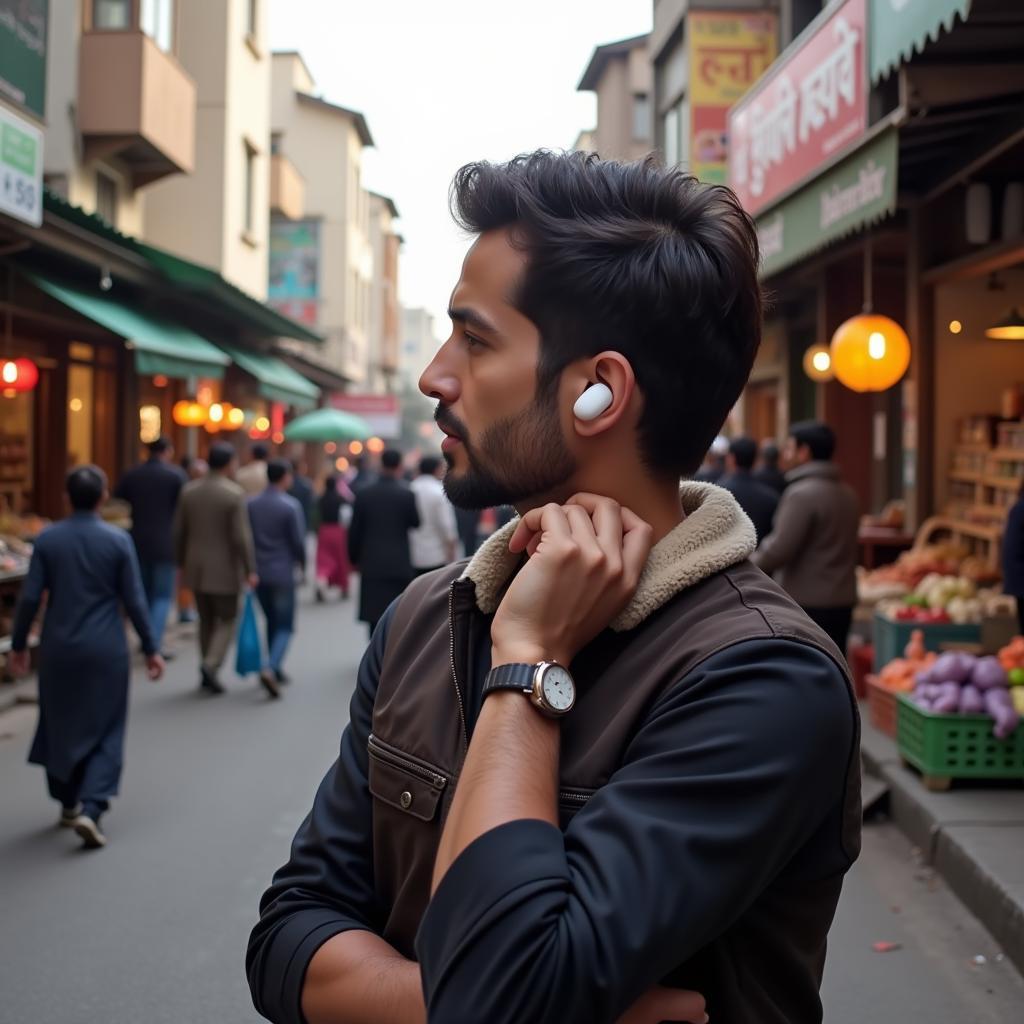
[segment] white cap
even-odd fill
[[[730,442],[724,435],[717,435],[711,445],[710,450],[711,454],[718,456],[723,457],[730,451]]]

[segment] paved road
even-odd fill
[[[220,699],[201,698],[195,691],[195,657],[187,640],[162,683],[135,682],[122,795],[108,819],[109,847],[94,853],[81,852],[74,836],[54,828],[55,808],[47,798],[41,770],[24,762],[35,710],[23,707],[0,718],[0,1024],[255,1024],[241,963],[257,902],[335,752],[365,634],[352,620],[353,604],[304,605],[290,668],[296,679],[280,703],[269,703],[257,686],[225,676],[232,692]],[[920,876],[905,842],[889,826],[875,827],[866,834],[865,853],[847,886],[834,931],[825,988],[827,1024],[849,1024],[927,1021],[931,1024],[985,1024],[1019,1019],[1024,984],[974,920],[943,887]],[[869,947],[877,938],[900,942],[901,950],[877,955]],[[988,959],[981,967],[971,961],[979,953]]]

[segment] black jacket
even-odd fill
[[[378,481],[364,488],[357,494],[348,539],[349,557],[363,577],[411,579],[412,567],[408,532],[420,525],[415,497],[405,484],[390,477],[381,477]]]
[[[1015,596],[1020,600],[1024,600],[1024,496],[1010,509],[1005,526],[1002,553],[1004,584],[1005,592]]]
[[[174,516],[181,490],[187,481],[184,471],[157,458],[152,458],[127,471],[116,489],[115,496],[128,502],[132,509],[132,535],[140,562],[175,563],[175,554],[172,536]]]
[[[753,478],[750,472],[745,470],[738,470],[723,477],[718,481],[719,485],[732,493],[743,510],[754,524],[758,543],[771,531],[773,520],[779,500],[778,494]]]

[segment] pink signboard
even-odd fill
[[[729,111],[729,183],[749,213],[755,215],[834,158],[852,147],[867,129],[866,0],[846,0],[792,51],[784,54],[757,86]]]

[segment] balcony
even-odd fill
[[[172,56],[166,54],[142,31],[84,31],[80,40],[78,114],[84,160],[116,157],[130,169],[136,189],[176,173],[191,173],[195,164],[196,85]]]
[[[304,211],[305,183],[302,177],[288,159],[281,154],[277,153],[271,155],[270,209],[291,220],[296,220],[302,218]]]

